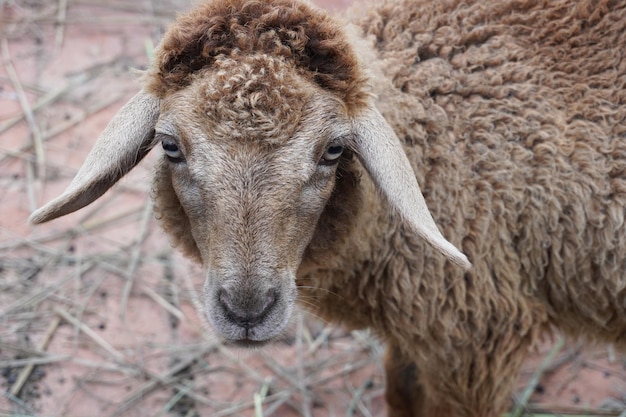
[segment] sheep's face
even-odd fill
[[[156,125],[156,139],[160,141],[164,150],[164,169],[168,170],[172,188],[188,219],[194,242],[206,271],[205,302],[207,316],[218,332],[228,340],[246,344],[267,341],[280,334],[289,321],[296,298],[295,275],[318,220],[334,188],[337,167],[348,138],[349,125],[339,101],[304,81],[282,60],[259,56],[239,60],[223,59],[187,88],[162,101],[160,118]],[[167,194],[157,185],[157,201]],[[162,212],[164,222],[180,222],[180,218],[170,219]]]

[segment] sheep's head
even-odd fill
[[[318,219],[334,188],[336,170],[349,139],[348,120],[340,100],[303,80],[285,60],[261,54],[218,58],[212,67],[186,87],[163,100],[155,137],[162,145],[165,155],[160,167],[154,195],[161,222],[175,241],[188,255],[202,262],[207,272],[205,291],[207,316],[222,335],[232,340],[263,341],[281,332],[288,320],[296,298],[295,275],[305,249],[313,234]],[[188,222],[181,225],[180,217],[184,211]]]
[[[164,154],[156,175],[154,195],[158,212],[165,229],[186,254],[202,263],[206,271],[205,299],[207,317],[226,339],[244,344],[264,343],[279,334],[288,323],[296,298],[295,277],[305,251],[319,226],[320,217],[337,189],[339,175],[353,151],[389,202],[419,234],[456,263],[467,266],[467,259],[440,235],[427,209],[410,166],[396,136],[372,103],[365,79],[344,35],[330,19],[309,6],[281,0],[273,2],[235,0],[205,4],[178,22],[166,36],[147,75],[147,87],[132,99],[108,125],[79,172],[64,194],[32,215],[33,223],[47,221],[83,207],[98,198],[159,142]]]

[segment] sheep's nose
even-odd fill
[[[271,289],[262,294],[252,296],[239,294],[233,291],[229,291],[222,287],[219,291],[219,301],[228,319],[235,324],[246,329],[251,329],[262,321],[276,303],[278,293],[275,289]]]

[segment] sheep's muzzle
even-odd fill
[[[283,332],[291,317],[296,296],[295,280],[287,274],[278,279],[269,279],[257,276],[253,277],[242,275],[236,278],[223,279],[223,273],[221,279],[209,276],[205,289],[205,304],[207,317],[217,332],[228,342],[243,346],[254,346],[270,342]]]

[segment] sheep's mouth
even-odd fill
[[[236,340],[224,340],[223,344],[228,347],[231,347],[247,349],[256,349],[261,348],[273,343],[273,339],[262,340],[242,339]]]

